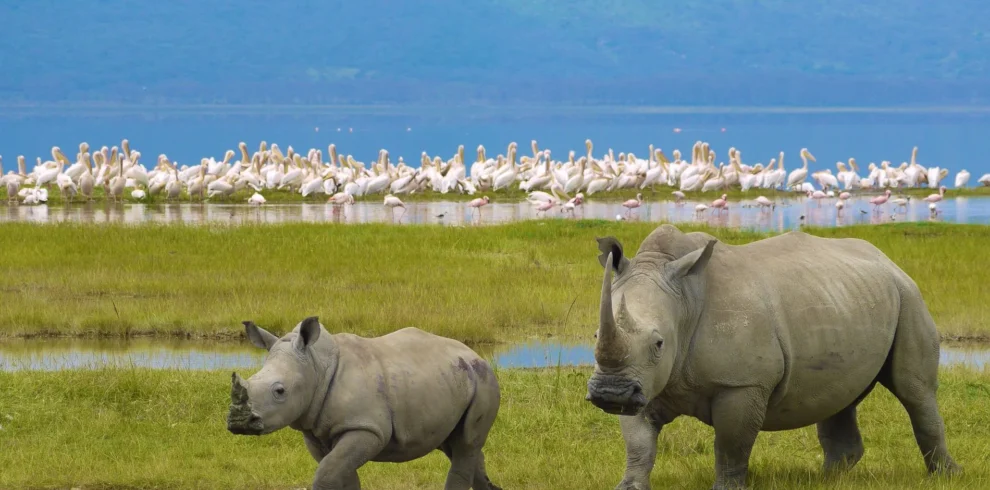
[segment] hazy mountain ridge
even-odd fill
[[[417,3],[374,0],[329,3],[308,0],[279,5],[253,0],[231,3],[103,1],[87,2],[35,1],[0,5],[0,101],[66,101],[228,103],[506,102],[662,104],[820,104],[857,100],[880,104],[981,103],[990,100],[990,28],[973,20],[990,18],[990,2],[967,0],[938,3],[898,0],[883,7],[842,0],[820,5],[780,0],[721,0],[656,4],[642,0],[425,0]]]

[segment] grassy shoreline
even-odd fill
[[[488,196],[492,202],[520,202],[526,200],[528,193],[514,187],[510,190],[488,191],[478,191],[473,195],[454,193],[443,194],[431,190],[412,194],[403,194],[396,196],[405,202],[466,202],[482,196]],[[805,194],[799,192],[762,189],[741,190],[735,188],[726,190],[685,192],[687,200],[711,201],[726,193],[728,201],[752,200],[761,195],[773,200],[804,198]],[[645,201],[675,201],[671,193],[677,188],[664,186],[642,189],[625,189],[586,196],[586,201],[616,202],[634,198],[641,192]],[[201,200],[192,200],[184,190],[177,201],[166,201],[163,195],[147,197],[141,201],[131,198],[130,190],[124,191],[124,203],[141,203],[149,205],[164,205],[175,203],[247,204],[247,200],[255,191],[250,188],[236,192],[226,199],[216,198]],[[316,194],[304,197],[297,192],[264,189],[260,192],[265,198],[267,204],[306,203],[317,204],[326,203],[329,196],[325,194]],[[48,207],[53,208],[93,205],[115,205],[107,200],[102,188],[93,189],[93,201],[85,202],[78,197],[70,203],[62,199],[56,186],[49,190]],[[990,197],[990,186],[946,190],[946,198],[961,197]],[[907,188],[903,189],[892,189],[892,196],[908,196],[922,198],[939,191],[927,188]],[[382,202],[385,192],[355,197],[355,202]],[[850,192],[854,197],[880,195],[883,191],[873,190],[856,190]],[[6,202],[6,189],[0,189],[0,200]]]
[[[226,431],[224,419],[229,401],[229,372],[160,371],[133,369],[97,371],[1,373],[0,382],[6,392],[0,403],[0,467],[17,470],[0,472],[0,488],[253,488],[308,488],[316,467],[297,432],[287,429],[262,437],[233,436]],[[857,411],[866,449],[864,459],[850,472],[828,481],[821,475],[821,451],[813,426],[793,431],[760,433],[752,456],[750,483],[754,488],[793,489],[924,488],[985,488],[990,482],[990,442],[983,435],[990,418],[984,404],[990,390],[990,370],[942,369],[939,402],[946,423],[949,448],[965,472],[956,480],[928,479],[905,411],[885,389],[877,388]],[[583,400],[589,368],[497,371],[503,395],[500,413],[485,449],[490,478],[505,489],[610,489],[620,480],[624,464],[624,448],[616,417],[602,413]],[[713,479],[713,431],[696,420],[680,417],[662,431],[652,482],[654,488],[709,488]],[[440,488],[449,464],[436,452],[422,459],[404,464],[370,463],[360,470],[363,487],[389,490]],[[52,471],[52,461],[58,461],[58,471]]]
[[[196,226],[155,224],[90,226],[64,223],[41,226],[21,223],[6,223],[0,236],[0,259],[7,271],[0,278],[0,338],[34,336],[105,337],[155,336],[212,339],[241,338],[241,320],[251,319],[274,332],[286,331],[306,316],[319,315],[330,329],[377,336],[409,325],[474,344],[514,342],[546,338],[589,340],[595,330],[600,278],[595,236],[616,235],[632,253],[658,223],[547,220],[478,227],[305,224]],[[878,246],[917,281],[944,339],[990,339],[990,307],[983,298],[988,272],[980,267],[990,235],[988,226],[926,223],[903,223],[877,226],[866,225],[805,230],[820,236],[864,238]],[[739,244],[765,237],[768,233],[682,225],[682,231],[704,230],[731,244]]]

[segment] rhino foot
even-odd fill
[[[738,483],[734,483],[716,484],[712,486],[711,490],[746,490],[748,487],[744,484]]]
[[[960,476],[963,472],[962,467],[949,458],[948,460],[937,463],[929,470],[930,474],[947,477]]]
[[[614,490],[651,490],[649,483],[644,484],[637,482],[623,480],[616,486]]]

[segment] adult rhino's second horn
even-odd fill
[[[609,253],[604,269],[604,277],[602,287],[600,305],[600,323],[599,342],[612,336],[615,332],[615,325],[611,301],[611,274],[612,254]]]
[[[598,364],[611,367],[623,359],[625,354],[623,340],[615,321],[612,304],[612,253],[609,253],[606,262],[601,294],[599,331],[596,346],[595,358]]]

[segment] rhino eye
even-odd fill
[[[275,383],[272,387],[272,392],[274,397],[278,402],[284,399],[286,391],[282,383]]]

